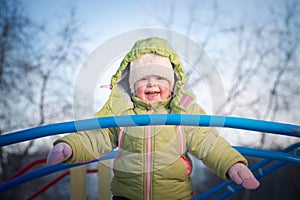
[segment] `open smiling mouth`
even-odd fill
[[[149,92],[144,93],[147,95],[156,95],[160,93],[161,92],[153,91],[151,91]]]

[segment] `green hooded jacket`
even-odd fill
[[[104,154],[118,147],[120,152],[114,161],[114,176],[111,184],[113,195],[135,200],[147,199],[191,199],[192,187],[190,176],[192,166],[187,151],[198,159],[202,160],[204,164],[216,174],[224,179],[228,179],[227,172],[232,165],[237,162],[241,162],[247,165],[245,158],[232,148],[230,144],[220,137],[214,128],[208,127],[178,126],[172,126],[157,126],[108,128],[91,131],[87,131],[70,134],[56,141],[55,144],[59,142],[67,142],[72,148],[74,154],[64,163],[72,163],[85,161],[95,159]],[[166,114],[170,113],[193,114],[206,114],[198,104],[194,102],[195,96],[184,89],[184,85],[186,78],[179,56],[176,54],[165,40],[158,38],[149,38],[136,42],[130,52],[126,55],[121,63],[119,68],[111,80],[112,90],[108,100],[102,108],[96,115],[96,117],[143,114]],[[147,53],[155,53],[169,58],[173,66],[176,81],[172,96],[168,99],[161,101],[147,104],[131,94],[128,83],[129,70],[131,61]]]

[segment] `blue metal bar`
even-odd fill
[[[249,148],[241,147],[235,147],[236,149],[244,155],[247,156],[259,157],[263,158],[267,158],[275,160],[280,160],[290,162],[295,164],[300,165],[300,156],[294,155],[287,153],[271,151],[271,150],[252,149],[250,150]]]
[[[264,176],[256,176],[257,179],[261,179],[262,177],[267,175],[280,168],[281,167],[282,167],[288,163],[286,162],[282,161],[273,165],[269,168],[263,171]],[[228,197],[234,193],[235,193],[243,189],[244,188],[240,185],[238,185],[234,187],[232,191],[229,190],[218,196],[213,199],[217,200],[221,200],[224,199]]]
[[[78,163],[72,164],[58,164],[45,167],[41,169],[30,172],[27,173],[14,179],[8,181],[1,184],[0,185],[0,192],[2,192],[10,189],[19,185],[30,181],[59,171],[64,170],[83,165],[89,164],[95,162],[111,159],[112,159],[117,155],[118,151],[113,151],[111,152],[110,152],[98,159],[87,162]]]
[[[260,179],[265,176],[277,169],[287,164],[287,162],[283,161],[280,162],[265,170],[262,169],[262,167],[268,164],[274,160],[269,159],[265,159],[255,164],[250,167],[251,171],[255,172],[253,171],[259,170],[259,173],[255,176],[259,179]],[[193,198],[193,200],[201,200],[206,199],[212,195],[216,194],[219,191],[225,188],[226,187],[230,187],[231,184],[234,184],[233,181],[225,181],[204,193],[198,196]],[[233,191],[229,190],[222,195],[221,194],[218,198],[222,199],[227,197],[235,192],[240,191],[238,190],[244,189],[240,186],[235,186],[237,187],[231,187]],[[300,147],[300,143],[295,143],[284,149],[281,151],[286,153],[289,152],[294,151],[294,154],[296,154],[296,149]]]
[[[11,133],[0,136],[0,146],[4,146],[16,143],[38,138],[53,135],[89,130],[104,128],[115,127],[140,126],[155,125],[174,125],[197,126],[204,126],[223,127],[240,129],[264,132],[299,137],[300,137],[300,126],[296,125],[288,124],[266,121],[242,118],[220,116],[200,115],[165,114],[156,114],[152,115],[143,115],[121,116],[117,116],[97,118],[67,122],[47,125],[24,130]]]
[[[26,174],[9,181],[5,182],[0,185],[0,192],[4,191],[16,186],[32,180],[35,179],[54,173],[61,170],[68,169],[74,167],[91,163],[108,159],[112,159],[117,155],[118,151],[114,151],[109,153],[97,160],[92,161],[83,163],[71,164],[68,165],[60,164],[55,165],[46,167]],[[295,156],[290,157],[290,156],[286,157],[283,155],[284,153],[272,151],[263,150],[257,151],[257,149],[234,147],[235,148],[243,154],[243,153],[247,153],[247,155],[250,155],[255,157],[259,157],[266,156],[266,158],[270,158],[275,159],[282,160],[286,162],[292,162],[300,165],[300,156]],[[271,154],[277,154],[280,153],[279,157],[278,158]],[[224,184],[228,184],[228,182],[224,182],[226,183],[221,183]],[[199,197],[199,199],[204,199],[201,197]],[[264,151],[268,151],[265,154]],[[285,155],[289,155],[291,154],[287,154]],[[300,143],[297,144],[300,145]],[[297,160],[297,162],[294,161]],[[297,145],[292,145],[295,146]]]
[[[232,181],[227,181],[223,182],[206,192],[198,196],[193,198],[193,200],[202,200],[207,199],[211,196],[216,194],[218,192],[227,187],[228,189],[230,186],[230,189],[222,194],[212,199],[224,199],[233,194],[243,189],[244,188],[240,185],[237,185],[233,187],[229,185],[231,185],[236,184]],[[265,170],[262,170],[261,168],[262,174],[258,174],[255,176],[258,180],[271,173],[281,167],[282,167],[288,163],[289,162],[281,161],[280,162],[273,165],[269,168]],[[253,171],[254,171],[251,167],[250,169]]]

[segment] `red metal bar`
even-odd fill
[[[44,192],[49,188],[55,184],[59,181],[66,176],[70,174],[70,171],[68,171],[64,173],[59,176],[55,179],[39,190],[29,197],[28,200],[32,200],[34,199],[38,196]]]
[[[10,180],[19,176],[25,173],[30,169],[36,165],[39,164],[47,163],[46,162],[47,159],[45,158],[41,158],[43,159],[39,159],[34,161],[26,166],[22,168],[14,174],[7,179],[8,180]]]
[[[30,196],[27,200],[32,200],[34,199],[44,192],[52,186],[58,182],[63,178],[68,175],[70,175],[70,171],[68,171],[62,174],[52,181],[36,192]],[[95,173],[99,170],[95,169],[90,169],[85,172],[89,173]]]

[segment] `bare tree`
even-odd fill
[[[76,16],[75,8],[71,8],[69,18],[61,28],[55,35],[55,41],[52,41],[54,45],[50,45],[50,49],[45,47],[49,41],[42,42],[40,53],[36,55],[40,58],[35,60],[36,70],[36,77],[39,82],[37,94],[35,94],[36,97],[33,103],[37,108],[38,112],[38,119],[33,120],[37,122],[32,126],[39,126],[46,123],[55,122],[71,118],[72,110],[72,89],[74,72],[78,66],[80,59],[84,56],[84,51],[81,46],[84,40],[79,28],[80,25]],[[25,155],[35,142],[32,139],[24,150]]]
[[[51,31],[50,27],[38,25],[27,17],[23,7],[21,1],[17,0],[11,1],[1,1],[0,6],[1,15],[0,20],[0,56],[0,92],[1,96],[0,101],[0,134],[3,134],[20,129],[42,125],[48,123],[65,120],[71,118],[72,96],[72,89],[74,73],[78,65],[85,54],[82,47],[82,43],[85,39],[81,32],[79,21],[76,16],[75,8],[71,8],[69,17],[65,19],[63,24],[55,31]],[[9,175],[20,167],[33,147],[38,148],[34,145],[35,139],[18,145],[12,145],[0,148],[0,162],[1,180],[6,180]],[[12,162],[19,162],[15,166]]]
[[[1,118],[0,131],[1,134],[10,130],[16,129],[21,126],[16,123],[17,122],[15,111],[16,107],[24,108],[25,104],[21,106],[21,102],[30,100],[30,96],[21,95],[25,89],[28,93],[32,93],[29,86],[33,83],[30,81],[25,81],[34,70],[34,68],[31,63],[30,56],[30,50],[33,44],[28,39],[30,36],[30,32],[36,31],[38,27],[37,27],[23,14],[21,2],[14,0],[16,1],[0,1],[0,8],[1,15],[0,20],[0,29],[1,33],[0,42],[0,92],[1,96],[0,101],[0,120]],[[0,148],[0,152],[2,176],[2,180],[7,177],[6,162],[6,155],[3,151],[3,148]]]
[[[236,34],[240,38],[237,43],[240,53],[238,61],[236,63],[234,75],[232,78],[232,83],[224,105],[227,109],[227,114],[237,114],[249,113],[256,118],[266,120],[285,120],[293,123],[297,123],[296,119],[300,117],[299,115],[291,110],[291,106],[295,105],[295,97],[299,92],[300,85],[295,74],[299,72],[298,61],[300,29],[299,22],[299,3],[296,1],[281,1],[282,5],[279,10],[277,6],[269,5],[269,15],[263,23],[258,23],[251,29],[244,27],[240,32]],[[267,134],[262,134],[260,142],[260,148],[266,145],[270,149],[270,143],[275,144],[271,136],[269,142],[266,141]],[[283,118],[279,118],[283,113],[288,114]]]
[[[299,93],[300,85],[297,77],[293,75],[299,71],[299,67],[296,66],[299,61],[298,57],[300,50],[299,46],[300,38],[300,25],[299,21],[300,15],[299,13],[300,9],[300,5],[295,1],[283,1],[282,3],[284,9],[277,11],[271,8],[272,19],[274,20],[275,28],[268,34],[274,34],[276,38],[274,48],[275,50],[272,56],[275,61],[269,68],[269,72],[271,72],[271,76],[267,76],[272,80],[270,87],[268,88],[266,108],[262,114],[263,119],[275,120],[278,114],[282,113],[282,111],[286,111],[288,113],[292,111],[289,102],[293,102],[295,98],[295,91]],[[263,133],[261,140],[261,145],[265,144],[266,135]]]
[[[212,55],[217,64],[218,69],[222,72],[232,72],[222,74],[226,84],[226,98],[222,106],[223,113],[216,114],[234,115],[265,120],[278,121],[284,121],[292,123],[298,123],[300,115],[291,107],[300,108],[296,102],[296,98],[299,94],[300,86],[296,75],[299,71],[298,63],[300,27],[299,23],[300,13],[299,2],[294,0],[290,1],[286,1],[266,2],[262,4],[253,4],[258,11],[262,5],[264,8],[263,18],[258,20],[258,18],[248,19],[246,15],[239,19],[231,17],[230,11],[224,9],[217,0],[212,2],[203,1],[200,3],[196,1],[191,2],[187,5],[189,16],[186,16],[186,25],[183,29],[187,35],[199,42],[199,44],[206,49],[210,49]],[[177,23],[176,13],[178,8],[172,4],[169,8],[172,11],[165,11],[164,18],[155,16],[154,19],[159,20],[164,27],[172,29],[173,25]],[[270,148],[270,144],[282,146],[288,144],[275,142],[271,138],[266,142],[266,134],[261,134],[259,146]],[[198,87],[203,79],[199,77],[192,76],[193,80],[193,87]],[[235,23],[223,24],[221,20],[225,18],[228,20],[233,19]],[[240,138],[241,143],[245,145],[251,145],[258,146],[258,141],[254,144],[246,143]],[[216,41],[224,41],[223,46],[219,45]],[[188,75],[193,74],[193,70],[187,70]],[[210,12],[205,11],[208,7]],[[184,9],[181,5],[180,11]],[[285,117],[280,117],[284,114]]]

